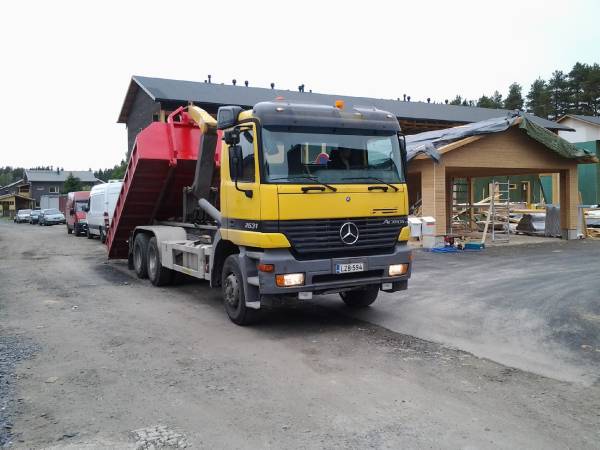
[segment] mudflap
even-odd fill
[[[260,292],[258,284],[258,273],[256,259],[253,259],[248,256],[245,248],[241,246],[239,255],[238,255],[244,283],[245,303],[248,308],[256,309],[260,309],[261,305],[260,296]]]

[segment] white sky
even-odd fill
[[[575,62],[600,62],[600,2],[594,0],[546,1],[530,0],[518,2],[498,1],[358,1],[240,2],[232,0],[206,1],[18,1],[3,1],[0,7],[0,83],[3,106],[0,110],[0,166],[54,165],[73,170],[112,167],[126,154],[126,126],[115,123],[132,74],[203,81],[210,72],[215,83],[249,80],[252,86],[268,87],[273,80],[278,88],[294,89],[302,83],[315,92],[389,98],[410,94],[413,100],[443,101],[459,94],[474,99],[498,89],[504,96],[511,81],[524,85],[524,95],[532,81],[540,75],[547,79],[555,68],[569,71]]]

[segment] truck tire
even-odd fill
[[[163,266],[161,262],[160,253],[158,246],[156,237],[154,235],[149,241],[147,249],[147,273],[149,278],[153,285],[158,286],[163,286],[171,283],[175,272]]]
[[[379,285],[369,286],[364,289],[341,292],[340,296],[346,305],[353,308],[362,308],[370,306],[376,299],[378,295],[379,291]]]
[[[66,228],[67,226],[67,232],[68,234],[72,234],[73,230],[74,229],[71,229],[67,224]]]
[[[89,226],[86,233],[87,240],[88,239],[93,239],[93,236],[90,231]]]
[[[239,263],[238,254],[227,256],[223,266],[221,283],[223,295],[224,307],[231,321],[241,326],[250,324],[258,320],[261,311],[248,308],[245,304],[245,296],[243,279]]]
[[[147,261],[148,243],[150,239],[147,234],[143,233],[138,233],[135,238],[134,242],[133,255],[134,269],[138,277],[142,279],[148,278],[148,271],[147,269],[148,265]]]

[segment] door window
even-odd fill
[[[242,149],[242,173],[238,180],[241,182],[255,182],[255,169],[254,146],[254,130],[251,128],[240,128],[240,145]]]

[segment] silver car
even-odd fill
[[[39,222],[38,222],[40,226],[45,226],[57,224],[65,224],[66,222],[65,216],[58,209],[53,208],[49,209],[43,209],[39,217]]]
[[[23,210],[18,210],[17,213],[14,218],[14,222],[16,223],[29,222],[32,209],[21,209]]]

